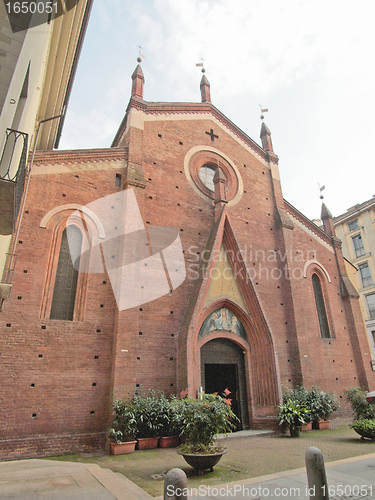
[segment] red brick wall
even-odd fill
[[[228,216],[272,339],[279,384],[293,385],[302,383],[333,391],[341,398],[345,389],[360,384],[361,354],[354,347],[346,310],[352,304],[340,296],[340,277],[335,255],[325,247],[329,240],[313,231],[314,235],[295,224],[293,230],[275,224],[276,203],[275,195],[280,189],[279,181],[272,179],[270,169],[215,122],[206,118],[190,121],[182,120],[145,122],[144,132],[131,129],[131,136],[125,137],[124,144],[129,146],[129,160],[143,166],[146,188],[136,187],[136,195],[145,225],[168,226],[178,230],[185,254],[187,273],[186,281],[170,294],[138,307],[118,312],[107,274],[89,274],[84,291],[82,321],[59,321],[40,318],[55,226],[60,216],[55,216],[45,228],[39,228],[40,222],[48,211],[62,204],[78,203],[83,205],[116,191],[115,173],[125,175],[124,162],[103,162],[72,160],[70,172],[34,175],[32,179],[17,248],[18,258],[11,297],[5,304],[0,316],[2,373],[0,419],[2,445],[0,459],[40,456],[102,446],[110,416],[110,405],[113,389],[116,396],[123,396],[136,389],[153,387],[171,394],[186,389],[187,337],[181,326],[196,276],[192,267],[202,255],[215,219],[214,207],[194,191],[184,174],[184,157],[196,145],[213,147],[225,154],[237,167],[243,180],[244,193],[237,205],[227,207]],[[305,261],[314,258],[326,268],[331,280],[322,282],[333,339],[321,339],[310,276],[303,278],[302,272]],[[288,280],[281,257],[273,261],[271,257],[274,251],[288,252],[289,273],[297,279]],[[219,137],[214,143],[206,133],[211,127]],[[362,331],[361,348],[365,345]],[[358,310],[354,316],[359,323]],[[38,161],[43,164],[42,153]]]

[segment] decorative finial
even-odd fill
[[[266,108],[262,108],[262,106],[263,105],[259,104],[261,110],[261,114],[260,118],[263,122],[264,118],[264,117],[263,113],[268,112],[268,109]]]
[[[138,45],[137,47],[139,48],[139,54],[137,58],[137,62],[140,63],[143,61],[141,60],[146,58],[145,57],[141,52],[141,50],[144,48]]]
[[[205,73],[206,69],[205,71],[204,64],[204,59],[202,58],[200,58],[202,62],[200,63],[196,63],[196,67],[202,67],[201,72],[204,73]]]
[[[318,184],[320,192],[320,199],[323,200],[324,198],[323,194],[322,196],[322,192],[325,188],[325,185],[322,186],[322,188],[318,182]]]

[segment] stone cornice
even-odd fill
[[[277,155],[268,153],[215,107],[212,103],[207,102],[201,103],[195,103],[179,102],[175,103],[155,102],[148,102],[136,97],[132,97],[129,102],[125,116],[113,140],[112,147],[116,147],[120,140],[126,128],[127,117],[130,110],[135,109],[139,110],[149,115],[192,114],[210,114],[214,117],[255,152],[266,160],[267,162],[278,163],[278,159]]]
[[[62,164],[83,163],[107,161],[116,161],[127,160],[128,154],[128,148],[119,148],[116,147],[112,148],[95,149],[79,150],[67,150],[45,151],[36,151],[33,163],[34,165],[53,164]]]
[[[306,217],[300,212],[292,205],[284,199],[285,210],[295,217],[298,221],[319,237],[332,246],[332,237],[326,233],[315,224]]]
[[[366,212],[370,210],[375,208],[375,197],[372,198],[362,203],[354,206],[347,210],[347,212],[338,216],[333,218],[333,222],[335,226],[343,223],[347,220],[353,218],[353,216],[357,215],[357,216],[364,212]]]

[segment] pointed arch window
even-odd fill
[[[324,300],[321,283],[319,278],[317,274],[312,274],[312,281],[315,300],[318,317],[319,321],[321,336],[323,338],[331,338],[329,327]]]
[[[82,244],[82,234],[80,230],[77,226],[71,225],[64,229],[61,240],[59,256],[57,267],[50,315],[50,319],[73,321],[74,308],[77,289],[79,260],[78,258],[73,264],[71,254],[79,256]],[[68,240],[68,229],[69,231],[69,243]]]

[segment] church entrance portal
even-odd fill
[[[232,393],[227,397],[232,400],[232,408],[234,412],[240,420],[239,429],[249,427],[249,420],[247,398],[245,368],[243,352],[239,346],[230,340],[220,338],[208,342],[201,347],[201,379],[203,388],[206,393],[212,393],[217,392],[222,396],[226,388]]]
[[[232,409],[233,411],[241,421],[241,416],[238,398],[239,391],[238,382],[238,368],[236,364],[205,364],[204,368],[205,378],[204,385],[206,393],[218,393],[223,396],[225,389],[229,389],[230,393],[227,397],[231,400]]]

